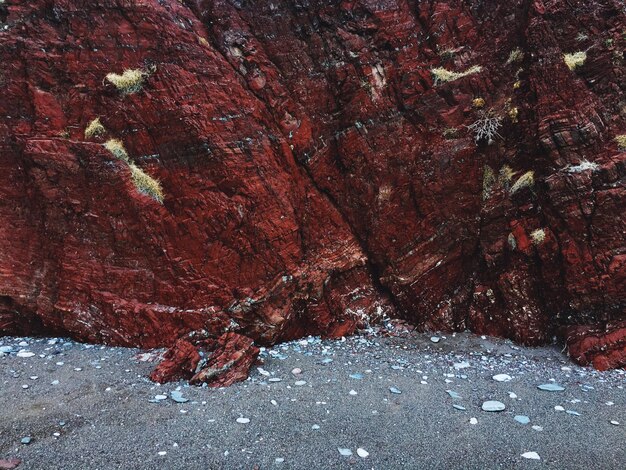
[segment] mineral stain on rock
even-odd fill
[[[575,361],[604,369],[626,365],[626,256],[624,226],[626,154],[619,142],[626,130],[625,14],[620,1],[595,0],[578,7],[562,0],[546,2],[513,1],[349,2],[310,1],[304,6],[281,0],[244,2],[151,0],[121,5],[95,1],[77,8],[70,0],[58,0],[52,10],[31,2],[3,3],[0,33],[0,156],[0,334],[49,334],[114,345],[172,348],[152,377],[159,381],[183,378],[222,386],[245,377],[258,352],[257,347],[312,334],[338,338],[387,317],[400,318],[422,330],[474,332],[510,338],[522,344],[539,345],[559,336]],[[156,198],[138,188],[128,163],[103,148],[111,138],[122,142],[129,161],[163,192]],[[106,76],[123,78],[125,71],[140,71],[140,80],[124,93]],[[584,50],[586,58],[571,68],[563,57]],[[85,132],[97,118],[100,132]]]

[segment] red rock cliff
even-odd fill
[[[626,12],[619,0],[567,1],[264,0],[20,1],[0,1],[0,257],[0,334],[65,334],[82,340],[144,347],[169,346],[189,332],[201,333],[208,351],[228,351],[234,344],[252,350],[244,335],[263,345],[309,334],[342,335],[385,316],[399,316],[424,329],[471,330],[534,345],[562,336],[577,359],[604,368],[626,365],[626,250],[625,246],[626,100]],[[183,349],[171,355],[183,358],[190,378],[200,359],[185,339]]]

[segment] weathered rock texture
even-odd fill
[[[626,155],[613,138],[626,133],[626,15],[623,1],[377,0],[175,0],[5,1],[0,3],[0,299],[0,333],[63,334],[87,341],[147,347],[169,346],[192,331],[214,340],[213,366],[223,367],[234,343],[255,356],[244,335],[263,345],[308,334],[343,335],[385,316],[399,316],[424,329],[465,330],[502,336],[530,345],[545,343],[559,333],[585,362],[585,338],[616,333],[593,350],[593,363],[618,367],[626,364],[626,335],[618,323],[626,318],[625,187]],[[101,145],[110,138],[121,139],[131,161],[163,185],[163,204],[136,188],[130,166]],[[142,70],[141,90],[124,94],[104,77],[130,69]],[[500,125],[492,140],[475,141],[472,123],[490,116]],[[189,345],[170,355],[187,366],[181,377],[196,373],[198,347]],[[432,69],[462,72],[476,66],[481,70],[452,81],[435,80]],[[564,54],[586,51],[586,60],[572,71],[566,64]],[[107,133],[85,137],[85,127],[98,116]]]

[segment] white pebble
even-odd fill
[[[244,424],[248,424],[250,421],[250,419],[241,417],[236,419],[237,423]]]
[[[35,356],[35,353],[29,351],[23,350],[22,350],[17,353],[17,357],[25,358],[29,358]]]
[[[540,460],[540,456],[535,452],[526,452],[520,455],[525,459]]]
[[[506,374],[497,374],[492,377],[494,381],[501,382],[508,382],[512,380],[512,378],[510,375]]]
[[[357,455],[363,458],[367,458],[369,456],[369,452],[362,448],[358,448],[357,451]]]
[[[475,418],[470,418],[469,423],[473,425],[478,424],[478,420]]]
[[[349,394],[355,396],[353,395],[357,395],[357,392],[354,390],[350,390]]]
[[[557,411],[565,411],[564,407],[558,405],[554,407],[554,410]]]

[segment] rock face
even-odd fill
[[[559,333],[585,362],[586,338],[609,334],[610,368],[626,365],[626,262],[625,225],[626,121],[625,11],[621,0],[596,0],[572,4],[563,0],[478,1],[322,0],[194,0],[94,1],[78,6],[70,0],[8,1],[0,2],[0,220],[0,334],[61,334],[87,341],[148,347],[180,345],[168,354],[182,369],[157,377],[195,375],[200,352],[211,337],[210,363],[219,369],[234,355],[243,366],[256,356],[252,343],[269,344],[311,334],[340,336],[386,317],[400,317],[422,329],[465,330],[507,337],[529,345],[545,343]],[[201,331],[202,341],[176,340]]]

